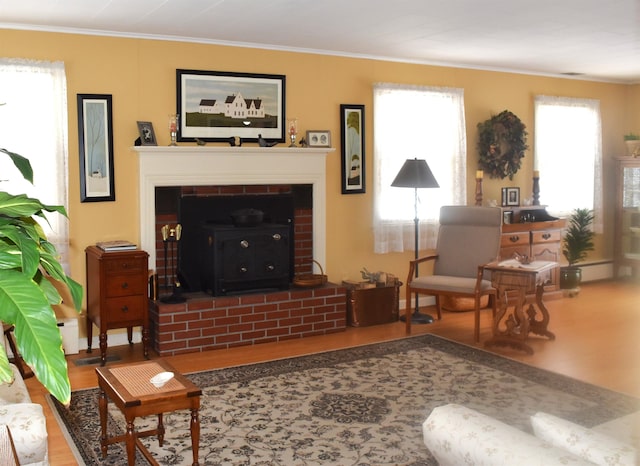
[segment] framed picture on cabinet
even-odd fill
[[[509,206],[520,206],[520,189],[517,187],[507,187],[502,189],[502,207]]]
[[[280,75],[176,69],[178,129],[177,141],[196,141],[228,142],[232,138],[238,137],[247,142],[256,142],[261,138],[270,142],[285,142],[285,89],[286,79],[284,75]]]
[[[104,94],[77,94],[79,143],[81,202],[115,201],[113,138],[112,117],[112,96]]]
[[[364,105],[340,104],[341,128],[341,145],[342,155],[341,164],[342,194],[365,193],[365,163],[366,159],[365,150],[365,136],[364,132],[365,124],[365,109]]]

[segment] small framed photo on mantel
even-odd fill
[[[331,147],[331,132],[328,130],[308,130],[306,133],[306,139],[308,147],[327,148]]]
[[[149,146],[157,146],[157,142],[152,122],[144,121],[138,121],[137,124],[139,134],[139,138],[135,141],[136,145]]]

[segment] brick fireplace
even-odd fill
[[[133,149],[138,153],[139,169],[140,246],[149,253],[150,268],[158,269],[156,201],[156,188],[188,186],[190,190],[205,191],[211,187],[220,190],[249,189],[267,186],[311,186],[311,257],[325,265],[326,247],[326,155],[334,149],[324,149],[217,147],[162,147],[140,146]],[[201,295],[189,297],[186,303],[166,304],[156,301],[150,303],[151,329],[152,343],[160,355],[166,355],[274,341],[335,332],[344,330],[346,323],[346,300],[344,287],[329,284],[313,290],[297,289],[234,296],[214,297]]]

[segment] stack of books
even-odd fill
[[[97,242],[96,245],[97,247],[106,252],[120,251],[133,250],[137,249],[136,245],[126,240],[115,240],[111,241]]]

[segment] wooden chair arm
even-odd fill
[[[434,260],[438,258],[438,254],[434,252],[434,253],[410,261],[410,266],[408,274],[407,283],[411,282],[415,275],[415,269],[418,264],[428,261]]]

